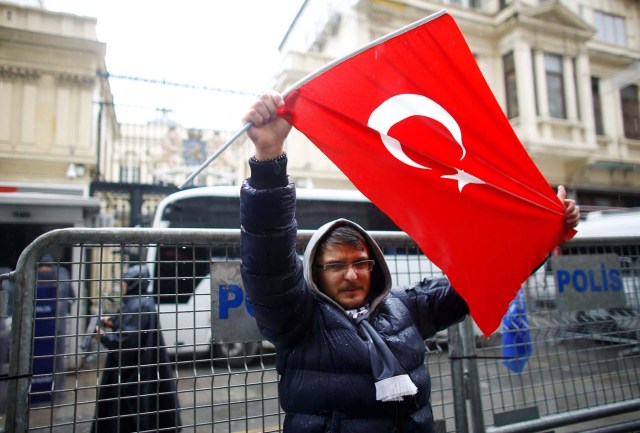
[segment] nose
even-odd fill
[[[357,273],[355,268],[353,265],[349,265],[346,270],[345,277],[345,279],[352,280],[354,280],[358,278],[358,273]]]

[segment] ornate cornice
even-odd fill
[[[35,81],[41,78],[45,74],[51,74],[51,72],[42,71],[32,68],[8,65],[0,65],[0,79],[7,80],[14,80],[19,79],[31,81]],[[96,81],[96,77],[91,75],[87,75],[65,72],[54,72],[53,75],[59,84],[68,85],[91,88],[95,87]]]
[[[36,69],[16,66],[0,65],[0,78],[7,80],[23,79],[24,80],[35,81],[41,77],[41,72]]]
[[[54,75],[57,81],[62,84],[68,84],[83,87],[94,88],[96,79],[94,76],[86,75],[75,74],[66,72],[61,72]]]

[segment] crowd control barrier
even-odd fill
[[[73,229],[52,230],[38,238],[22,252],[16,269],[0,277],[12,286],[13,296],[0,296],[2,304],[13,298],[12,308],[0,304],[0,318],[10,329],[9,363],[0,379],[0,432],[90,432],[94,418],[101,379],[109,373],[104,364],[110,352],[93,337],[98,318],[116,315],[123,299],[121,275],[132,265],[147,265],[151,276],[150,294],[157,306],[167,359],[156,361],[173,372],[183,432],[280,432],[284,416],[278,404],[278,378],[273,347],[261,339],[248,309],[238,269],[239,231],[187,229]],[[635,431],[640,415],[640,238],[611,241],[600,239],[568,242],[527,280],[498,331],[489,338],[480,335],[470,318],[425,342],[426,362],[432,376],[432,403],[438,432],[608,431]],[[421,254],[414,242],[403,233],[373,232],[389,261],[395,282],[405,284],[442,273]],[[46,283],[50,290],[38,290],[38,259],[53,248],[67,252],[54,264],[70,271]],[[71,315],[60,318],[57,313],[39,314],[42,305],[54,306],[63,300],[71,303]],[[64,282],[72,285],[74,298],[61,300],[55,288]],[[61,367],[38,369],[39,362],[53,358]],[[299,232],[300,254],[312,233]],[[68,326],[60,327],[50,321],[66,320]],[[495,262],[495,272],[509,272]]]

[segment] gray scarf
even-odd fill
[[[417,392],[417,388],[388,347],[377,332],[371,325],[368,320],[369,312],[369,304],[357,309],[347,310],[347,315],[353,319],[365,341],[368,347],[371,365],[373,374],[376,380],[376,399],[384,402],[389,401],[401,401],[405,395],[415,395]]]

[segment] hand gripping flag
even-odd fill
[[[280,113],[337,165],[355,186],[416,241],[426,256],[446,273],[455,289],[468,303],[472,316],[485,335],[490,335],[496,328],[522,283],[554,247],[572,236],[564,227],[564,206],[528,156],[490,90],[454,20],[443,11],[383,38],[294,85],[285,95],[285,104]]]

